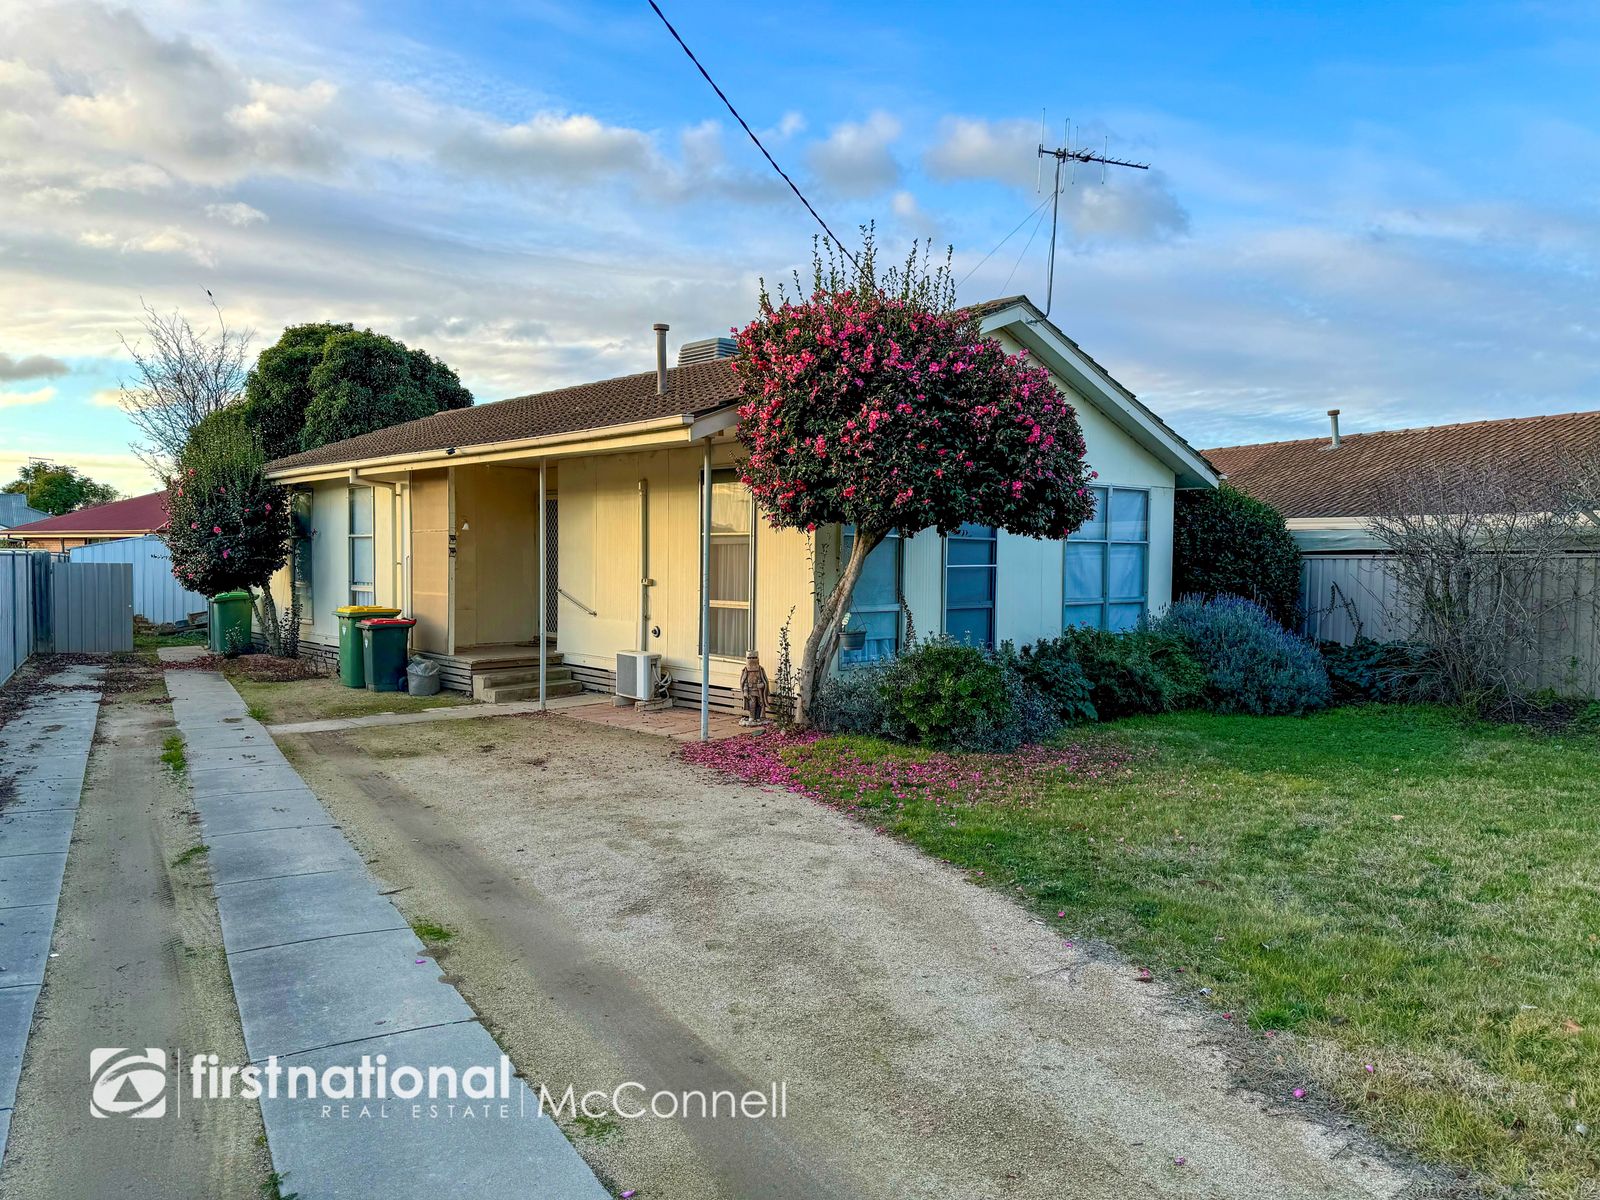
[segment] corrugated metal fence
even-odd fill
[[[33,585],[32,552],[4,551],[0,553],[0,684],[5,683],[34,649]]]
[[[184,589],[173,576],[169,551],[158,536],[147,535],[142,537],[94,543],[72,549],[69,553],[73,562],[126,563],[132,566],[133,612],[153,624],[182,621],[190,614],[207,610],[207,599],[197,593]]]
[[[133,650],[133,567],[126,563],[75,563],[61,555],[24,551],[0,551],[0,682],[5,682],[32,653],[109,653]]]
[[[1405,638],[1412,632],[1389,556],[1382,554],[1304,555],[1301,568],[1302,632],[1311,639],[1350,643],[1359,635],[1382,640]],[[1600,695],[1600,633],[1592,606],[1583,603],[1548,605],[1547,627],[1540,631],[1538,660],[1529,666],[1527,684],[1534,690],[1548,688],[1564,694]],[[1600,592],[1600,554],[1566,554],[1544,584],[1552,593],[1585,601]]]

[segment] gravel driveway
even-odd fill
[[[568,1132],[603,1180],[644,1200],[773,1197],[1265,1197],[1367,1197],[1429,1194],[1426,1176],[1386,1158],[1340,1122],[1240,1089],[1216,1019],[1185,1008],[1120,962],[1071,947],[1001,895],[802,798],[733,784],[676,761],[668,741],[547,715],[285,737],[283,746],[411,917],[457,931],[439,957],[454,982],[533,1082],[607,1090],[632,1079],[650,1087],[758,1087],[786,1080],[789,1112],[784,1120],[568,1120]]]

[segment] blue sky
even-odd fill
[[[1600,407],[1600,102],[1600,9],[1577,3],[1447,5],[727,5],[665,1],[662,6],[837,231],[874,219],[891,252],[924,235],[954,246],[963,299],[1044,290],[1046,226],[1039,229],[1033,156],[1041,112],[1156,168],[1148,174],[1082,172],[1065,197],[1054,317],[1093,354],[1198,446],[1319,434],[1333,405],[1349,431]],[[442,355],[482,400],[649,367],[651,322],[669,320],[678,339],[717,333],[750,316],[757,279],[804,264],[813,228],[643,4],[28,4],[0,3],[0,211],[0,474],[33,453],[75,462],[128,491],[144,486],[114,394],[142,299],[203,318],[206,287],[266,345],[287,322],[333,318],[371,325]]]

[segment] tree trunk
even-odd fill
[[[835,586],[823,603],[802,652],[797,689],[794,724],[797,729],[809,728],[817,690],[836,653],[848,602],[868,556],[885,538],[888,529],[862,529],[858,527],[852,542],[852,552]]]
[[[276,605],[268,583],[258,590],[252,590],[253,603],[257,624],[262,628],[267,654],[277,657],[282,657],[281,631]]]

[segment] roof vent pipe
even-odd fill
[[[1340,447],[1341,441],[1339,422],[1340,410],[1336,408],[1326,411],[1331,423],[1331,437],[1329,449],[1336,449]]]
[[[670,326],[664,323],[656,323],[652,326],[656,334],[656,353],[657,395],[665,395],[668,391],[667,360],[667,341],[666,336]]]

